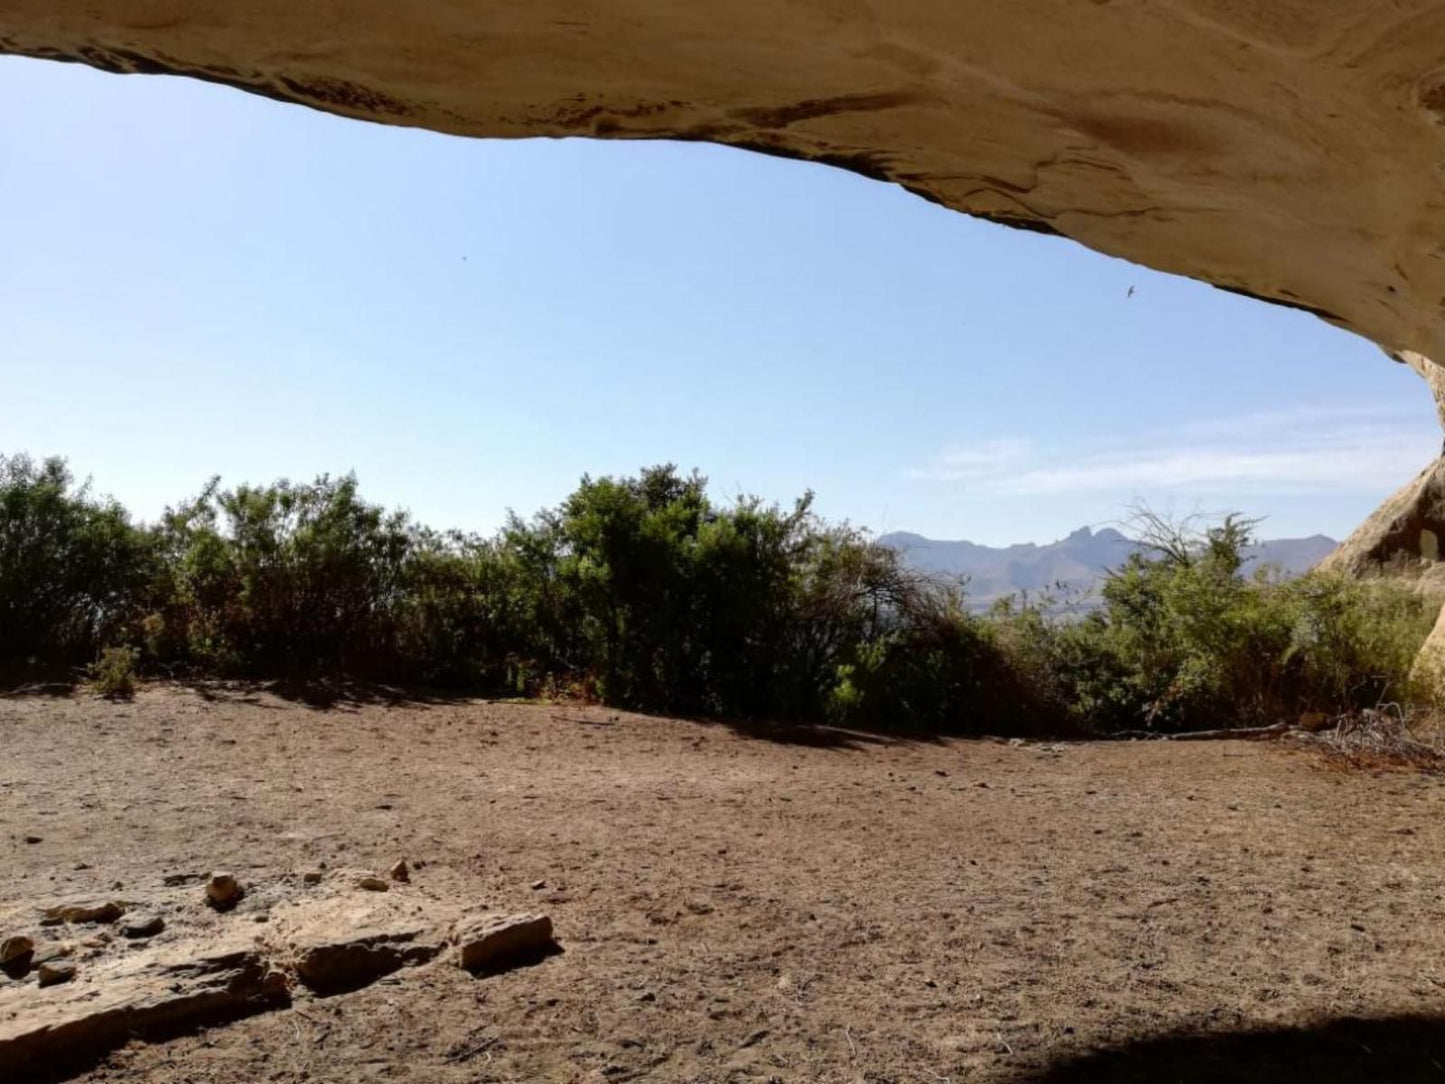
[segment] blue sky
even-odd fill
[[[1050,541],[1081,525],[1114,523],[1134,499],[1181,511],[1236,509],[1268,517],[1266,534],[1345,533],[1438,452],[1441,435],[1422,381],[1368,344],[1304,315],[1145,270],[1062,241],[972,221],[885,185],[826,168],[695,144],[467,140],[348,121],[203,84],[6,58],[0,71],[0,451],[58,454],[147,519],[218,473],[231,483],[356,470],[369,497],[439,525],[491,530],[510,506],[525,513],[562,499],[582,473],[619,473],[664,460],[703,470],[722,499],[745,491],[784,501],[811,487],[821,512],[874,528],[985,542]]]

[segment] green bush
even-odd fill
[[[95,657],[98,647],[126,625],[152,571],[152,552],[148,536],[131,524],[125,511],[115,502],[94,497],[87,485],[76,485],[63,460],[51,458],[38,463],[25,456],[0,457],[0,665],[70,665]]]
[[[921,576],[855,528],[818,519],[807,494],[786,509],[748,496],[722,506],[708,499],[704,478],[663,464],[630,477],[585,478],[564,502],[527,520],[514,516],[490,539],[433,530],[362,500],[354,476],[223,489],[217,479],[149,527],[134,526],[123,509],[76,484],[61,460],[0,459],[0,667],[70,666],[90,658],[96,687],[122,696],[142,662],[150,672],[331,677],[452,686],[507,695],[579,695],[630,708],[762,720],[829,720],[847,726],[956,733],[1191,729],[1292,720],[1308,712],[1338,713],[1419,697],[1408,671],[1434,615],[1428,602],[1402,585],[1311,575],[1292,580],[1242,570],[1253,524],[1234,516],[1201,529],[1146,516],[1141,531],[1149,550],[1108,575],[1099,608],[1076,621],[1056,618],[1047,598],[1013,599],[983,616],[969,612],[962,583]]]
[[[1151,517],[1143,527],[1153,552],[1136,556],[1109,575],[1103,588],[1104,609],[1079,623],[1058,625],[1037,622],[1017,655],[1021,667],[1035,669],[1034,688],[1047,688],[1073,722],[1098,731],[1129,729],[1187,730],[1293,721],[1305,713],[1337,714],[1374,706],[1387,697],[1411,697],[1410,665],[1432,624],[1435,607],[1400,583],[1353,581],[1319,572],[1284,581],[1267,568],[1247,577],[1242,571],[1245,551],[1252,542],[1252,524],[1233,516],[1200,532]]]
[[[101,696],[113,699],[130,699],[135,692],[136,674],[139,653],[136,649],[128,647],[110,647],[103,650],[99,659],[88,667],[88,679],[92,689]]]
[[[190,652],[203,663],[272,674],[299,669],[372,672],[393,661],[408,564],[419,548],[416,532],[404,514],[387,512],[360,500],[355,477],[322,477],[309,485],[282,481],[266,487],[244,486],[222,491],[214,480],[195,501],[168,511],[158,532],[171,566],[167,601],[172,624]]]

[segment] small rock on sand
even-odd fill
[[[217,910],[229,910],[237,904],[243,895],[243,890],[233,875],[227,872],[213,872],[206,885],[205,892],[207,901]]]
[[[390,877],[395,881],[404,883],[409,882],[410,876],[410,870],[405,858],[397,862],[390,868],[389,873]]]
[[[303,874],[303,883],[307,885],[315,885],[321,883],[324,874],[320,871],[309,871]]]
[[[34,944],[31,938],[21,935],[16,935],[0,940],[0,965],[5,965],[13,963],[33,953]]]
[[[38,970],[38,982],[41,987],[51,986],[72,980],[76,974],[76,965],[68,960],[54,960],[41,964]]]
[[[42,943],[35,947],[31,963],[36,965],[72,956],[76,952],[74,943],[57,941]]]
[[[66,923],[108,923],[113,922],[124,914],[126,908],[117,901],[87,901],[61,904],[45,909],[41,921],[41,925],[50,926]]]
[[[423,925],[397,920],[373,928],[347,931],[324,927],[307,932],[295,946],[297,976],[308,988],[321,993],[340,992],[359,988],[407,965],[427,962],[442,950],[445,941]]]
[[[370,891],[385,892],[389,890],[390,884],[387,880],[375,875],[365,875],[360,878],[357,883],[357,887]]]
[[[165,920],[158,914],[151,913],[137,915],[127,919],[122,928],[123,934],[128,938],[149,938],[163,931],[165,927]]]
[[[555,950],[551,918],[547,915],[533,914],[517,916],[485,916],[458,927],[456,940],[459,947],[459,963],[465,969],[473,972],[494,973],[522,963],[532,962]]]

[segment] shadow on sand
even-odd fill
[[[1420,1015],[1377,1018],[1336,1018],[1309,1025],[1214,1033],[1184,1032],[1136,1041],[1058,1061],[1043,1070],[1012,1077],[1011,1084],[1273,1084],[1295,1081],[1305,1084],[1405,1084],[1445,1082],[1445,1017]]]
[[[317,710],[353,711],[364,706],[419,707],[467,702],[475,699],[474,694],[425,688],[403,687],[342,679],[283,679],[267,681],[182,680],[178,682],[209,702],[229,701],[238,703],[261,704],[261,693]]]
[[[232,679],[179,675],[149,679],[156,683],[184,687],[210,703],[236,703],[275,709],[266,696],[320,711],[354,712],[363,707],[380,705],[412,708],[482,702],[544,707],[563,717],[573,714],[594,716],[572,721],[607,726],[601,715],[625,714],[680,721],[701,727],[727,729],[742,737],[788,746],[845,750],[938,743],[952,739],[995,741],[1011,740],[972,727],[888,730],[806,723],[660,713],[608,708],[604,705],[497,697],[485,691],[393,685],[339,678]],[[85,692],[83,675],[76,673],[0,683],[0,700],[46,697],[62,699]],[[1022,736],[1029,741],[1086,740],[1097,734],[1033,732]]]
[[[73,695],[80,683],[79,679],[29,681],[0,684],[0,699],[16,699],[45,697],[62,699]]]
[[[789,746],[825,749],[858,750],[867,748],[939,742],[948,735],[918,732],[889,732],[840,727],[820,724],[786,723],[692,716],[655,716],[659,718],[672,718],[703,727],[721,727],[745,738]]]

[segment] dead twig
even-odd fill
[[[1313,734],[1302,733],[1297,736],[1301,742],[1317,748],[1338,765],[1357,769],[1408,768],[1424,771],[1445,771],[1445,751],[1435,745],[1420,741],[1411,731],[1403,713],[1397,709],[1394,713],[1383,710],[1368,710],[1338,717],[1333,727]]]
[[[470,1060],[485,1052],[497,1043],[498,1039],[494,1036],[484,1036],[478,1041],[448,1051],[445,1056],[449,1062],[460,1062]]]
[[[1291,731],[1292,727],[1289,723],[1282,722],[1263,727],[1225,728],[1177,733],[1150,731],[1124,731],[1114,734],[1116,738],[1167,741],[1259,740],[1282,736]]]
[[[596,720],[564,715],[556,713],[549,713],[551,719],[555,721],[569,722],[581,725],[596,726],[609,726],[616,725],[614,720]]]

